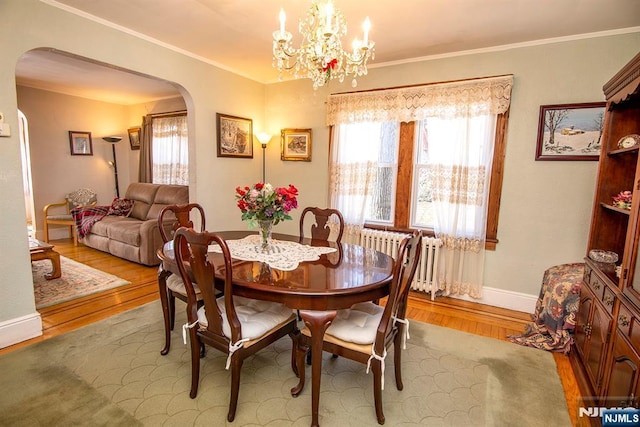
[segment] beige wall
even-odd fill
[[[139,150],[131,150],[127,130],[131,127],[140,126],[143,115],[182,110],[186,109],[184,101],[181,97],[128,106],[97,101],[28,87],[17,86],[18,108],[25,114],[28,124],[37,237],[43,238],[43,207],[47,204],[62,201],[65,194],[77,188],[89,188],[97,193],[99,205],[108,205],[116,195],[115,188],[114,170],[107,163],[113,159],[112,145],[103,140],[102,136],[122,136],[122,142],[115,144],[118,169],[118,180],[120,196],[124,196],[130,182],[137,182],[138,174]],[[69,130],[91,132],[93,151],[93,156],[71,156],[68,135]],[[69,227],[50,226],[49,235],[51,239],[69,237]]]
[[[98,194],[98,204],[109,204],[115,195],[114,171],[107,162],[112,161],[112,145],[102,140],[103,136],[122,136],[123,140],[115,145],[121,194],[130,180],[130,172],[128,167],[130,150],[127,138],[126,106],[106,103],[19,86],[17,90],[18,107],[26,116],[28,123],[32,178],[37,231],[37,238],[43,238],[42,229],[43,225],[42,210],[45,204],[63,201],[65,194],[78,188],[90,188]],[[83,156],[71,155],[68,134],[69,130],[91,132],[93,151],[93,156]],[[58,227],[50,229],[50,238],[55,239],[69,236],[69,227]]]
[[[306,80],[263,85],[67,13],[34,0],[0,2],[0,14],[3,18],[0,35],[11,42],[3,44],[3,60],[0,64],[0,107],[12,129],[17,130],[15,64],[24,52],[38,47],[51,47],[174,82],[181,89],[189,114],[190,162],[190,199],[202,204],[207,212],[207,225],[210,230],[245,228],[235,207],[233,189],[238,185],[250,184],[261,179],[262,152],[256,143],[254,159],[216,158],[215,112],[252,118],[255,132],[266,130],[276,135],[267,149],[267,180],[276,185],[296,184],[300,189],[300,205],[327,205],[328,130],[324,123],[324,103],[327,93],[352,90],[348,83],[314,92]],[[539,105],[546,104],[597,101],[603,99],[601,86],[636,53],[640,42],[640,33],[596,38],[371,69],[367,77],[359,79],[358,90],[502,74],[514,74],[515,80],[511,108],[497,250],[488,254],[485,274],[486,300],[496,305],[532,308],[544,269],[552,265],[580,260],[585,252],[597,162],[534,162]],[[40,321],[34,307],[30,267],[24,227],[26,217],[23,203],[4,203],[0,224],[0,347],[16,339],[25,339]],[[18,139],[15,130],[11,138],[0,138],[0,194],[3,200],[21,200],[21,177]],[[312,163],[280,161],[279,132],[280,128],[313,128]],[[279,231],[297,233],[296,220],[278,225]]]

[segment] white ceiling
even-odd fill
[[[459,54],[470,51],[499,49],[602,34],[640,31],[640,0],[333,0],[335,6],[345,14],[349,29],[343,45],[349,47],[353,38],[362,36],[361,23],[368,15],[372,23],[370,37],[376,44],[375,60],[370,61],[370,68],[425,59]],[[287,30],[293,33],[295,47],[300,41],[296,24],[309,8],[311,0],[40,0],[46,3],[131,34],[163,45],[257,81],[267,83],[277,81],[277,71],[271,67],[271,33],[279,27],[278,14],[282,6],[287,14]],[[110,93],[110,102],[133,103],[142,99],[161,98],[178,93],[164,82],[157,86],[139,76],[128,74],[47,51],[34,51],[25,55],[18,65],[16,73],[19,83],[77,95],[91,87],[87,97],[94,98]],[[126,93],[130,100],[118,102],[119,93]]]

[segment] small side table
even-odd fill
[[[32,238],[29,238],[29,245],[31,261],[46,260],[50,260],[52,265],[52,272],[44,275],[47,280],[55,279],[61,277],[60,254],[53,250],[54,246]]]

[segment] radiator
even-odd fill
[[[442,242],[440,239],[432,237],[423,237],[421,255],[418,266],[411,288],[413,290],[431,293],[431,299],[433,300],[438,290],[438,261],[439,253]],[[395,258],[397,254],[400,243],[408,234],[395,232],[367,229],[362,229],[360,235],[359,244],[365,247],[374,249],[387,254]]]

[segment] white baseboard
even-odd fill
[[[40,313],[36,312],[33,314],[0,322],[0,348],[3,348],[42,335],[42,322]]]
[[[502,289],[487,287],[483,287],[483,297],[478,299],[472,298],[466,295],[462,296],[456,295],[449,295],[449,297],[477,303],[489,305],[527,313],[531,314],[534,313],[538,296],[531,295]]]

